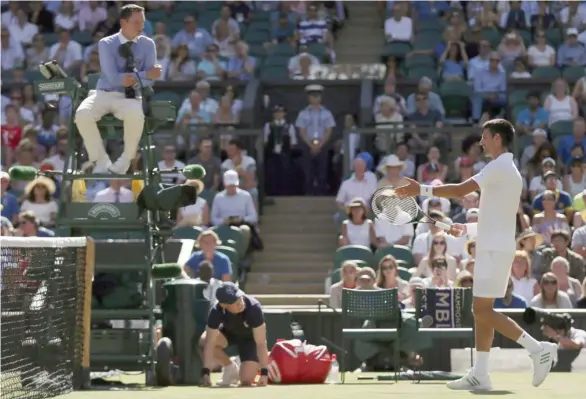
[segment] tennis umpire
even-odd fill
[[[203,358],[204,366],[202,370],[204,386],[211,386],[210,372],[218,363],[223,366],[222,380],[217,383],[221,386],[229,386],[240,381],[240,386],[251,386],[260,367],[261,376],[256,386],[266,386],[268,381],[268,356],[265,321],[261,305],[255,298],[247,295],[234,284],[230,282],[224,282],[217,289],[215,294],[217,301],[212,307],[209,314],[206,330],[200,339],[200,345],[203,349]],[[240,369],[229,357],[224,350],[231,346],[236,346],[241,362]]]

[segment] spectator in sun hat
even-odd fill
[[[378,171],[384,175],[379,182],[377,187],[389,186],[398,187],[409,183],[402,177],[402,173],[406,167],[405,162],[399,159],[397,155],[391,154],[383,159],[381,163],[378,168]]]
[[[524,148],[521,158],[520,163],[521,168],[525,168],[530,159],[534,156],[537,150],[543,143],[547,141],[547,132],[541,128],[537,128],[532,131],[532,144]]]
[[[24,194],[25,199],[21,207],[21,211],[32,211],[40,224],[47,226],[51,226],[54,225],[58,209],[57,203],[53,200],[52,195],[55,193],[56,187],[55,183],[49,178],[42,176],[35,179],[28,184],[25,189]]]
[[[561,67],[572,66],[586,66],[586,50],[584,46],[577,38],[579,33],[577,29],[573,27],[569,27],[566,31],[566,39],[562,45],[558,48],[557,59],[557,65]]]
[[[4,171],[0,171],[0,193],[2,209],[1,214],[4,218],[5,217],[12,222],[16,222],[18,215],[20,211],[20,206],[17,197],[13,194],[7,191],[10,185],[10,175]]]

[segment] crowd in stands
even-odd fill
[[[566,309],[586,306],[586,249],[583,237],[586,233],[586,160],[584,153],[586,142],[586,35],[586,2],[509,1],[501,2],[388,2],[384,33],[387,43],[388,70],[383,92],[374,99],[374,126],[381,129],[372,139],[372,146],[364,145],[368,137],[351,136],[353,151],[352,172],[342,183],[335,200],[340,210],[334,219],[340,224],[339,253],[347,253],[346,260],[332,275],[331,304],[340,307],[341,287],[362,289],[397,288],[406,307],[413,303],[413,289],[418,287],[443,288],[470,286],[474,278],[475,236],[454,237],[429,224],[394,226],[383,220],[373,219],[369,209],[370,197],[379,186],[402,186],[405,175],[427,185],[464,181],[480,171],[490,161],[484,157],[480,143],[480,127],[472,127],[462,142],[460,157],[449,156],[452,149],[448,134],[418,133],[418,127],[423,125],[444,128],[458,122],[479,124],[494,117],[506,117],[514,122],[518,134],[515,157],[525,181],[517,216],[517,252],[511,268],[511,279],[505,296],[495,304],[503,308],[523,308],[528,306]],[[455,200],[436,198],[420,198],[422,209],[434,219],[446,222],[470,223],[478,220],[480,193],[475,192]],[[548,78],[552,88],[546,92],[508,88],[512,81]],[[408,95],[397,90],[397,80],[404,77],[420,79],[416,92]],[[459,83],[465,98],[455,105],[446,87]],[[351,246],[358,246],[374,253],[372,258],[351,251]]]

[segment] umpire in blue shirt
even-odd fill
[[[156,64],[156,47],[154,41],[148,37],[141,35],[145,22],[144,8],[133,4],[127,4],[120,9],[120,32],[99,40],[98,46],[101,74],[95,90],[91,90],[88,96],[79,106],[75,115],[75,122],[82,138],[90,161],[95,164],[94,173],[106,173],[125,174],[129,168],[131,160],[135,157],[143,130],[144,120],[141,92],[141,86],[151,86],[161,75],[162,67]],[[113,165],[106,151],[97,124],[102,117],[110,113],[123,122],[124,132],[124,152]],[[123,57],[120,52],[122,44],[131,55]]]
[[[321,99],[323,90],[323,86],[319,85],[309,85],[304,89],[308,94],[308,99],[309,105],[300,112],[298,116],[295,124],[299,131],[299,135],[302,141],[308,147],[309,157],[305,162],[304,169],[306,181],[306,194],[311,195],[325,195],[327,190],[329,157],[328,158],[330,140],[332,136],[332,130],[336,124],[333,115],[328,109],[321,105]]]

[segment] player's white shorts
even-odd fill
[[[505,294],[511,270],[512,263],[516,252],[492,251],[477,251],[475,260],[474,271],[473,296],[484,298],[502,298]]]

